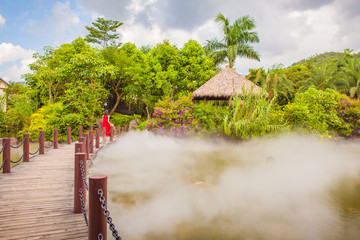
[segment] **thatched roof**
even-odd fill
[[[242,94],[243,89],[252,89],[253,92],[257,93],[261,93],[261,88],[232,69],[227,66],[225,68],[193,92],[194,99],[220,100],[226,100],[235,94]]]

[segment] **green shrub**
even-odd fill
[[[216,106],[212,104],[205,104],[202,102],[195,104],[193,108],[193,113],[195,118],[199,123],[201,127],[202,130],[208,133],[212,134],[216,134],[218,135],[223,133],[223,129],[222,126],[224,118],[228,113],[229,111],[229,107],[227,106]]]
[[[342,98],[339,102],[338,116],[346,123],[348,124],[348,129],[347,127],[339,129],[339,134],[343,136],[350,137],[359,137],[360,135],[360,101],[357,99],[351,99],[347,96],[342,94]]]
[[[141,119],[141,115],[133,114],[135,115],[126,115],[118,113],[113,113],[110,117],[110,122],[116,127],[120,125],[122,129],[125,125],[129,126],[130,121],[134,120],[135,119],[139,120]]]
[[[175,136],[190,135],[192,134],[198,129],[199,125],[197,121],[193,115],[193,104],[191,96],[186,96],[184,95],[179,97],[176,101],[169,96],[168,96],[163,99],[158,101],[154,109],[153,118],[148,122],[147,129],[156,133],[165,133],[175,135]]]
[[[323,134],[332,131],[338,132],[338,130],[347,128],[346,123],[339,117],[337,112],[341,95],[337,92],[331,89],[327,89],[324,91],[310,87],[308,90],[302,93],[297,93],[293,102],[283,107],[285,120],[294,128],[301,128],[311,132]]]

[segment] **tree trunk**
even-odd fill
[[[148,104],[146,104],[146,105],[147,119],[150,120],[150,116]]]
[[[115,104],[111,110],[110,113],[110,115],[114,113],[118,106],[120,102],[122,96],[123,97],[125,93],[124,91],[122,94],[119,94],[116,90],[115,92],[117,96],[117,98]]]

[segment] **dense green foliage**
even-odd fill
[[[338,116],[339,102],[341,99],[341,95],[332,89],[326,89],[325,91],[317,90],[313,87],[310,87],[305,93],[297,93],[293,102],[286,105],[283,109],[284,113],[284,117],[288,124],[294,128],[299,128],[306,129],[310,132],[317,132],[321,134],[327,133],[330,131],[336,132],[342,128],[347,128],[346,123]]]
[[[129,126],[129,122],[135,119],[138,120],[142,119],[141,118],[141,115],[133,114],[135,115],[125,115],[117,113],[113,113],[115,114],[111,115],[110,122],[116,126],[121,126],[121,127],[123,130],[125,125]]]
[[[217,73],[217,64],[227,58],[232,67],[237,56],[258,59],[259,55],[250,44],[259,42],[257,33],[252,31],[255,26],[253,18],[247,16],[236,20],[232,26],[222,14],[217,14],[216,21],[223,27],[224,37],[221,41],[215,39],[208,41],[208,45],[204,48],[195,40],[189,40],[180,48],[166,40],[153,46],[143,46],[139,48],[134,43],[115,44],[118,34],[110,34],[122,24],[116,21],[97,19],[86,40],[80,37],[71,42],[55,48],[45,47],[43,55],[34,54],[35,63],[30,64],[31,73],[24,75],[25,85],[12,83],[6,91],[9,98],[7,112],[0,112],[0,126],[1,136],[14,136],[19,137],[25,132],[30,132],[33,137],[37,136],[39,130],[45,130],[46,135],[51,135],[53,128],[58,128],[59,132],[64,132],[68,126],[76,130],[80,124],[86,129],[91,125],[96,126],[104,113],[104,102],[108,103],[111,117],[110,121],[116,126],[128,125],[131,120],[136,119],[142,122],[137,129],[146,129],[159,133],[170,133],[176,135],[202,134],[225,135],[239,139],[243,139],[294,130],[323,135],[336,135],[348,137],[360,137],[360,105],[358,99],[360,95],[360,56],[347,49],[342,53],[333,53],[317,55],[286,68],[278,64],[269,69],[250,69],[247,78],[262,88],[267,93],[258,95],[249,93],[233,98],[229,107],[226,102],[210,101],[206,104],[193,101],[190,94]],[[91,47],[86,41],[101,44],[103,48]]]
[[[158,101],[155,108],[152,119],[148,122],[147,129],[156,133],[164,133],[173,135],[177,136],[188,135],[193,134],[199,126],[197,121],[193,115],[193,103],[191,97],[183,95],[179,97],[176,101],[170,97],[166,97],[162,100]]]

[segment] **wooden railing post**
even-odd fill
[[[101,189],[105,198],[105,205],[107,202],[107,176],[101,175],[89,176],[89,213],[88,236],[88,240],[97,240],[100,233],[103,238],[101,239],[107,240],[107,225],[106,218],[104,214],[104,209],[102,209],[101,204],[99,197],[98,190]]]
[[[81,124],[79,127],[79,138],[82,137],[83,128]]]
[[[45,135],[44,131],[40,131],[39,146],[39,154],[44,154],[45,152]]]
[[[112,142],[113,141],[114,129],[112,125],[110,128],[110,142]]]
[[[90,129],[89,134],[89,141],[90,139],[89,144],[89,151],[90,153],[94,153],[94,134],[93,130]]]
[[[86,159],[89,160],[89,134],[87,133],[82,135],[84,136],[82,137],[85,137],[85,147]]]
[[[128,126],[126,124],[124,127],[124,133],[128,132]]]
[[[3,168],[3,173],[10,173],[11,171],[11,139],[9,138],[3,138],[3,146],[5,145],[4,149],[3,150],[3,159],[4,163]]]
[[[96,129],[96,146],[94,147],[99,148],[100,148],[100,130],[98,129]]]
[[[23,134],[24,141],[23,146],[23,155],[24,153],[23,160],[24,162],[28,162],[30,161],[29,154],[30,156],[29,145],[29,134]]]
[[[54,144],[54,149],[58,149],[58,129],[55,128],[54,131],[54,138],[53,136]]]
[[[79,143],[75,143],[75,153],[85,153],[84,144],[83,142],[77,142]]]
[[[80,137],[79,139],[79,143],[82,143],[83,144],[82,151],[84,153],[86,153],[85,145],[86,147],[85,142],[85,137]]]
[[[81,188],[84,202],[84,207],[86,203],[86,192],[85,185],[84,185],[81,171],[80,162],[84,163],[82,164],[84,169],[84,174],[86,174],[86,154],[84,153],[75,153],[75,164],[74,183],[74,213],[82,213],[82,208],[80,196],[79,191]]]
[[[90,131],[93,131],[93,125],[90,125]]]
[[[119,138],[121,134],[121,126],[119,124],[117,128],[118,136]]]
[[[67,144],[71,144],[71,127],[67,127]]]

